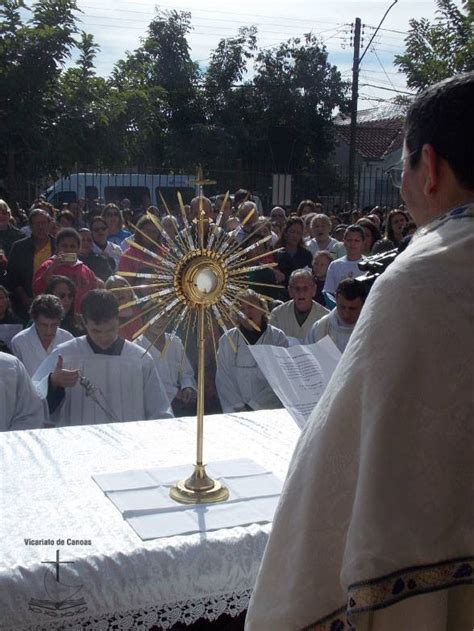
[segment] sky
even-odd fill
[[[80,10],[81,29],[93,34],[101,49],[96,59],[97,74],[108,76],[115,62],[123,56],[127,50],[131,51],[138,47],[149,23],[155,14],[156,8],[183,10],[191,13],[194,29],[188,38],[192,57],[205,69],[210,52],[221,38],[236,35],[238,27],[255,24],[258,28],[258,47],[272,47],[292,37],[300,36],[310,31],[317,35],[327,48],[329,62],[337,66],[345,79],[351,80],[353,49],[351,45],[351,25],[359,16],[363,24],[363,53],[375,29],[394,0],[259,0],[241,0],[237,3],[225,3],[221,0],[182,0],[183,4],[175,4],[170,0],[159,4],[154,0],[76,0]],[[393,64],[394,56],[404,51],[404,40],[408,32],[410,19],[424,17],[434,21],[436,8],[435,0],[399,0],[391,9],[362,61],[359,82],[359,110],[369,108],[384,102],[400,93],[410,93],[403,76]],[[461,6],[460,0],[456,0],[456,5]]]

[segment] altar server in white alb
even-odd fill
[[[61,321],[64,317],[64,310],[60,300],[57,296],[44,294],[38,296],[34,299],[30,308],[30,315],[33,321],[31,326],[15,335],[11,341],[12,353],[21,360],[30,376],[34,374],[38,367],[53,351],[59,345],[74,338],[72,334],[60,328]]]
[[[364,286],[359,280],[348,278],[339,283],[336,292],[336,307],[330,312],[319,320],[311,327],[305,340],[305,343],[312,344],[317,342],[327,336],[330,337],[341,353],[344,351],[357,322],[366,298],[366,290]]]
[[[474,626],[474,496],[473,473],[474,420],[473,401],[473,334],[474,276],[472,272],[474,245],[474,73],[434,85],[417,98],[408,110],[402,168],[402,195],[419,229],[411,243],[375,282],[345,352],[296,447],[249,608],[246,625],[247,631],[329,630],[386,631],[470,631]]]
[[[302,343],[305,339],[311,328],[316,322],[329,313],[328,309],[313,300],[316,293],[316,286],[310,268],[304,268],[293,271],[289,278],[288,293],[292,299],[273,309],[270,315],[269,321],[271,325],[282,330],[288,338],[292,338],[293,343]]]
[[[218,346],[217,357],[216,386],[223,412],[235,412],[247,410],[272,409],[283,406],[261,371],[249,350],[248,345],[263,344],[287,347],[288,343],[286,336],[282,331],[268,324],[265,309],[265,303],[253,290],[247,290],[241,294],[242,302],[238,305],[244,317],[240,318],[239,327],[231,329],[220,338]],[[260,330],[256,330],[249,322],[250,319]]]
[[[176,334],[173,338],[170,333],[164,333],[159,319],[149,327],[146,332],[135,340],[138,345],[147,350],[153,359],[168,397],[176,414],[182,415],[195,413],[196,389],[196,382],[193,369],[186,354],[181,340]]]
[[[8,354],[0,352],[0,431],[33,429],[40,428],[46,420],[47,414],[45,405],[38,395],[24,366],[20,360]]]
[[[81,304],[81,312],[87,334],[59,346],[39,367],[33,378],[36,386],[43,398],[47,399],[52,423],[58,426],[168,418],[173,416],[165,390],[151,357],[140,347],[119,337],[118,302],[114,295],[104,290],[91,290],[84,298]]]

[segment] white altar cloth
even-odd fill
[[[190,623],[202,618],[213,620],[223,613],[237,615],[246,608],[270,529],[269,523],[142,542],[91,478],[94,473],[177,465],[193,461],[195,448],[195,418],[163,420],[2,433],[0,439],[0,630],[9,630],[65,628],[96,631],[108,629],[112,620],[121,629],[149,629],[155,625],[167,629],[178,622]],[[299,433],[298,427],[284,409],[206,417],[204,454],[206,461],[248,457],[283,480]],[[82,585],[79,595],[84,599],[87,610],[78,615],[65,617],[30,611],[30,599],[45,599],[44,576],[48,566],[41,562],[55,560],[56,550],[60,550],[60,561],[74,561],[60,566],[60,580],[67,585]],[[26,545],[25,539],[52,543]]]

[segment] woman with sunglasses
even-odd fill
[[[110,203],[105,206],[102,214],[107,224],[108,230],[108,235],[107,240],[120,246],[125,239],[131,236],[131,232],[124,228],[124,220],[121,211],[117,205]]]

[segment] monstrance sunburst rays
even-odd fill
[[[133,289],[150,290],[144,295],[140,295],[120,306],[121,310],[140,305],[140,313],[133,315],[125,324],[141,319],[143,325],[135,332],[134,339],[156,324],[160,325],[158,334],[151,340],[149,348],[170,328],[163,351],[164,353],[182,324],[186,330],[185,351],[191,327],[197,326],[198,364],[197,405],[197,450],[194,471],[190,477],[177,483],[170,491],[171,497],[177,502],[189,504],[225,501],[229,497],[227,488],[207,475],[203,461],[203,437],[205,348],[206,326],[212,340],[215,353],[214,321],[227,334],[229,323],[236,328],[238,321],[245,321],[247,325],[259,331],[259,327],[242,312],[238,305],[247,302],[241,294],[245,289],[264,286],[282,287],[248,280],[248,274],[258,269],[275,267],[276,263],[256,263],[278,249],[251,257],[252,252],[272,238],[270,234],[249,245],[245,243],[262,229],[258,226],[238,245],[221,226],[228,197],[227,191],[215,222],[208,220],[203,209],[203,196],[200,197],[198,217],[192,224],[188,220],[182,198],[178,192],[178,200],[184,228],[173,238],[154,214],[147,215],[162,237],[164,246],[138,228],[133,227],[149,247],[130,239],[128,243],[138,256],[127,253],[123,257],[140,263],[151,271],[119,272],[122,277],[140,282]],[[255,211],[251,210],[242,223],[246,225]],[[168,216],[172,215],[162,195],[160,195]],[[122,287],[111,291],[131,291]],[[228,336],[229,342],[236,352],[232,338]]]

